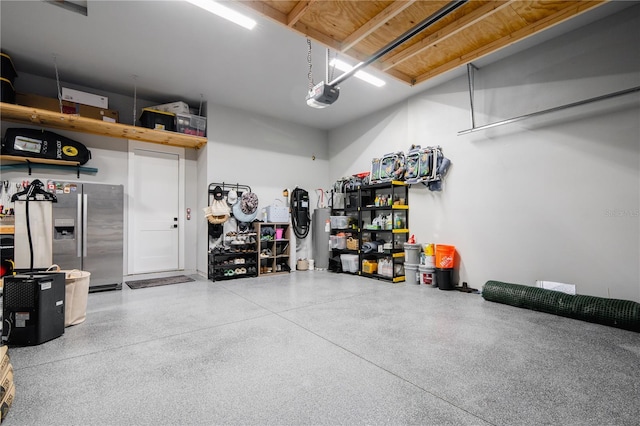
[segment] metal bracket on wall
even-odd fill
[[[470,110],[471,124],[472,128],[475,128],[474,100],[474,71],[479,70],[476,66],[471,63],[467,63],[467,73],[469,90],[470,102]]]
[[[68,165],[42,164],[30,162],[26,162],[18,164],[2,164],[0,167],[0,171],[5,171],[12,170],[28,168],[28,174],[31,175],[33,169],[38,168],[60,169],[65,170],[73,171],[77,172],[77,177],[80,178],[80,173],[91,174],[95,174],[98,172],[98,168],[86,167],[77,165]]]
[[[640,91],[640,86],[636,86],[631,88],[571,103],[519,116],[503,120],[480,126],[476,126],[475,122],[474,99],[474,71],[479,69],[470,63],[467,66],[467,73],[469,89],[470,103],[471,129],[459,131],[457,135],[463,135],[478,131],[513,123],[518,121],[575,107],[632,93]]]

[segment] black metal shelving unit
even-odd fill
[[[358,243],[356,251],[331,245],[330,261],[329,270],[336,272],[344,272],[340,259],[340,254],[350,254],[358,256],[358,268],[356,273],[361,276],[397,282],[405,281],[404,268],[404,243],[408,241],[409,235],[409,222],[408,185],[400,180],[370,185],[362,186],[355,190],[349,190],[344,193],[344,204],[332,209],[331,215],[335,217],[344,216],[355,218],[355,224],[350,223],[346,228],[332,226],[331,233],[332,238],[341,232],[350,233],[357,238]],[[378,268],[375,273],[363,271],[363,260],[374,262]],[[366,243],[381,241],[376,251],[364,252],[362,246]],[[341,225],[341,220],[331,220]],[[335,200],[334,193],[331,200]]]

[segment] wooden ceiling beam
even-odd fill
[[[477,49],[470,51],[443,64],[427,72],[415,77],[415,84],[421,83],[429,79],[458,67],[464,65],[524,39],[534,34],[563,22],[602,4],[609,0],[597,0],[595,1],[589,1],[571,2],[569,6],[561,10],[554,14],[542,19],[537,22],[498,39]]]
[[[242,5],[248,7],[269,18],[281,24],[288,26],[287,24],[288,18],[286,14],[268,5],[268,4],[258,0],[254,0],[250,1],[242,1],[238,3]]]
[[[323,44],[327,47],[334,50],[339,50],[340,42],[324,33],[314,29],[299,21],[291,27],[293,29],[307,37]]]
[[[340,48],[340,42],[321,32],[309,27],[298,20],[290,26],[288,24],[289,15],[285,14],[263,2],[258,0],[254,0],[252,1],[241,1],[240,4],[248,7],[271,19],[296,31],[304,36],[315,40],[334,50],[338,51]]]
[[[423,51],[445,40],[454,36],[465,29],[506,7],[515,0],[499,0],[488,3],[469,13],[438,31],[430,35],[419,42],[381,62],[380,63],[382,71],[386,71],[419,54]]]
[[[287,16],[287,26],[291,27],[296,24],[303,15],[308,11],[311,4],[317,0],[307,0],[305,1],[299,1]]]
[[[382,11],[343,40],[340,51],[344,52],[351,48],[363,39],[372,33],[400,13],[413,4],[417,0],[408,0],[404,1],[395,1]]]

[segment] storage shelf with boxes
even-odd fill
[[[56,98],[51,98],[34,94],[30,94],[16,93],[16,104],[45,110],[61,112],[65,114],[74,114],[83,117],[116,123],[119,121],[119,116],[118,111],[83,104],[64,100],[60,101]]]
[[[170,103],[156,105],[144,108],[140,117],[140,124],[145,127],[157,130],[163,130],[174,131],[185,134],[203,137],[206,136],[206,117],[201,116],[190,113],[189,105],[182,101],[177,101]]]

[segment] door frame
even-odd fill
[[[132,275],[135,253],[134,247],[135,243],[134,239],[135,233],[135,210],[136,206],[133,191],[135,180],[135,150],[141,150],[169,154],[173,154],[178,156],[178,171],[179,175],[178,192],[178,270],[184,270],[185,256],[185,215],[183,214],[186,205],[185,194],[186,179],[185,174],[185,149],[181,148],[132,140],[128,140],[128,184],[129,192],[127,197],[128,201],[127,210],[128,223],[127,228],[127,262],[125,275]]]

